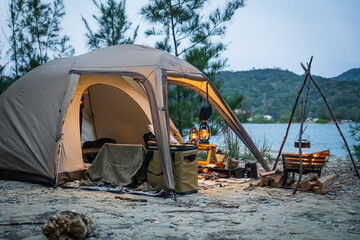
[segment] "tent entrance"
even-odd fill
[[[87,88],[83,93],[81,98],[83,103],[80,107],[80,121],[81,143],[83,147],[85,142],[94,141],[105,138],[110,139],[119,144],[140,144],[144,145],[143,135],[149,131],[147,126],[151,123],[142,109],[133,98],[120,89],[109,85],[101,84],[96,84]]]

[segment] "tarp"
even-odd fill
[[[88,176],[92,182],[104,183],[111,186],[117,186],[121,187],[129,185],[131,182],[132,178],[137,172],[140,168],[144,159],[145,149],[142,145],[112,144],[106,143],[101,149],[99,153],[94,160],[87,172]]]

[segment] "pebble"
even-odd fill
[[[256,231],[261,232],[262,230],[262,228],[256,228]]]
[[[300,199],[297,199],[296,202],[302,202],[304,200]]]
[[[107,235],[113,235],[115,233],[113,231],[109,231],[108,233],[107,231]]]
[[[236,224],[240,224],[243,222],[239,219],[232,219],[232,223]]]
[[[270,206],[278,206],[281,205],[277,202],[270,202]]]
[[[354,210],[347,210],[347,213],[352,215],[356,215],[358,213]]]

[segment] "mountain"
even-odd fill
[[[227,97],[239,94],[244,95],[244,99],[242,109],[253,114],[270,115],[276,120],[279,120],[284,122],[288,121],[290,115],[298,93],[304,80],[304,75],[300,76],[290,71],[277,69],[260,69],[262,70],[240,71],[236,72],[224,71],[219,74],[218,78],[222,80],[223,84],[220,90],[223,96]],[[320,77],[321,76],[312,76],[317,82],[325,96],[335,116],[338,120],[345,119],[360,120],[360,84],[356,81],[342,81]],[[330,116],[320,94],[317,90],[314,84],[311,83],[307,108],[308,117],[317,117],[330,119]],[[298,121],[300,114],[299,107],[295,115]],[[347,74],[341,74],[346,76]]]
[[[334,80],[345,81],[360,81],[360,68],[354,68],[345,72],[338,76],[333,78]]]

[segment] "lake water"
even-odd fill
[[[306,128],[304,136],[308,135],[311,143],[311,148],[302,150],[306,153],[321,151],[329,149],[331,155],[340,156],[347,156],[347,150],[346,150],[342,139],[337,129],[335,124],[315,124],[303,124]],[[263,143],[265,138],[272,150],[279,151],[280,147],[285,135],[287,127],[287,124],[242,124],[255,143]],[[294,143],[299,134],[300,124],[293,123],[291,125],[288,137],[283,149],[283,152],[298,153],[298,149],[294,147]],[[340,128],[350,148],[355,144],[355,140],[351,136],[349,132],[350,124],[339,124]],[[211,137],[211,143],[219,145],[223,145],[219,137]]]

